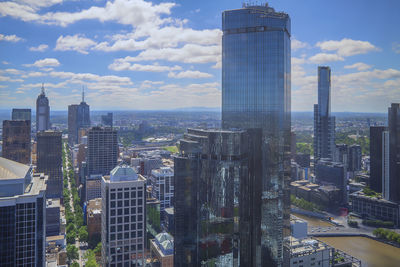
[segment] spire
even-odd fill
[[[45,95],[44,87],[44,83],[42,83],[41,94],[44,95]]]
[[[84,100],[85,95],[84,86],[82,86],[82,103],[86,102]]]

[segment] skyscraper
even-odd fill
[[[388,110],[388,122],[389,144],[389,186],[390,196],[389,200],[395,202],[400,203],[400,103],[392,103]]]
[[[44,173],[49,176],[47,189],[46,192],[46,196],[49,198],[63,198],[63,184],[62,161],[62,133],[57,131],[49,131],[44,131],[38,132],[37,137],[37,171]]]
[[[376,192],[382,193],[382,155],[383,157],[382,151],[383,147],[382,144],[383,132],[387,131],[387,127],[381,126],[371,126],[370,129],[370,188]]]
[[[42,174],[38,174],[32,175],[32,167],[0,157],[0,243],[1,247],[0,254],[0,266],[38,266],[43,267],[46,265],[45,251],[45,237],[46,199],[45,195],[46,185],[46,177]]]
[[[114,266],[145,266],[144,260],[146,231],[146,217],[145,213],[146,197],[146,180],[143,176],[139,175],[130,167],[126,165],[114,167],[109,176],[102,177],[102,232],[101,236],[102,242],[102,258],[103,266],[109,267]]]
[[[246,4],[240,9],[224,11],[222,15],[222,28],[223,32],[222,47],[222,128],[227,129],[252,129],[257,128],[262,131],[260,158],[253,152],[249,154],[249,161],[255,163],[249,167],[250,179],[247,193],[249,198],[247,203],[241,203],[241,208],[251,211],[247,229],[241,227],[241,231],[248,231],[247,239],[240,240],[241,266],[282,266],[283,254],[283,237],[290,234],[290,197],[288,186],[290,179],[290,147],[291,113],[291,76],[290,19],[287,14],[276,11],[267,5],[263,6]]]
[[[13,108],[12,111],[12,120],[27,120],[31,121],[31,109],[17,109]]]
[[[82,102],[78,105],[74,104],[68,106],[68,142],[70,146],[79,143],[79,135],[78,133],[79,129],[84,128],[89,128],[90,126],[90,109],[89,105],[85,102],[84,97],[84,90],[82,93]]]
[[[118,153],[118,149],[117,132],[111,128],[92,127],[88,132],[87,165],[88,163],[88,175],[97,174],[105,175],[109,173],[117,165]]]
[[[389,131],[383,131],[382,134],[382,157],[381,166],[382,170],[381,175],[381,181],[382,195],[384,199],[389,200],[392,198],[391,196],[391,192],[390,165],[390,146]]]
[[[30,164],[31,160],[31,148],[30,121],[26,120],[21,120],[17,121],[11,120],[3,120],[2,139],[3,143],[2,148],[2,156],[10,160],[16,161],[23,164]]]
[[[180,154],[174,158],[174,186],[175,192],[174,207],[175,211],[174,218],[174,266],[247,266],[249,248],[245,246],[249,243],[242,241],[249,237],[251,230],[251,217],[254,210],[243,208],[242,203],[247,203],[251,198],[250,191],[240,190],[251,188],[248,169],[248,133],[244,131],[202,130],[189,129],[180,143]]]
[[[314,160],[316,161],[321,158],[328,158],[333,160],[333,154],[335,150],[335,117],[331,116],[331,71],[330,67],[324,66],[318,66],[318,104],[314,105]]]
[[[361,171],[362,165],[362,150],[360,145],[354,145],[356,144],[349,146],[348,151],[348,171],[354,172],[359,171]]]
[[[44,87],[42,84],[41,93],[37,98],[36,105],[36,131],[44,131],[50,129],[50,112],[49,101],[45,94]]]
[[[113,113],[107,113],[107,115],[103,115],[101,116],[102,124],[105,126],[113,127]]]

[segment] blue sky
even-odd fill
[[[12,1],[0,1],[0,108],[33,107],[43,81],[53,110],[66,110],[69,104],[80,102],[82,86],[86,88],[86,100],[93,110],[109,109],[169,109],[194,106],[219,107],[221,102],[221,70],[220,66],[221,50],[221,11],[230,9],[240,8],[243,1],[222,0],[214,1],[205,0],[201,1],[187,0],[167,1],[122,0],[108,1],[17,0]],[[272,0],[268,3],[278,11],[284,11],[290,15],[292,23],[292,111],[311,111],[317,100],[317,65],[329,65],[332,70],[332,111],[386,112],[391,102],[400,102],[400,25],[398,17],[400,1],[395,0],[375,1],[371,0],[333,1],[309,0]]]

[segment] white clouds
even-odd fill
[[[177,65],[173,66],[166,66],[160,65],[157,63],[153,63],[155,64],[151,65],[131,64],[123,59],[118,59],[108,66],[109,69],[116,71],[123,71],[127,70],[134,71],[155,72],[160,72],[173,71],[180,70],[183,68]]]
[[[1,41],[15,42],[13,43],[21,41],[25,40],[15,35],[8,35],[0,34],[0,41]]]
[[[360,62],[356,63],[355,63],[351,65],[347,65],[343,67],[346,69],[356,69],[360,71],[364,71],[369,69],[373,66]]]
[[[395,53],[400,54],[400,43],[396,42],[392,44],[392,48]]]
[[[81,20],[93,19],[103,22],[111,21],[126,25],[131,25],[134,27],[153,25],[160,25],[170,21],[169,18],[161,18],[161,15],[166,15],[170,14],[170,9],[176,4],[172,3],[166,3],[154,4],[141,0],[122,0],[108,1],[103,7],[95,6],[76,12],[50,12],[38,14],[39,8],[46,7],[62,2],[62,0],[48,0],[44,1],[38,0],[32,1],[0,2],[0,15],[5,16],[9,16],[26,21],[34,21],[40,23],[63,26],[63,27]]]
[[[196,79],[201,78],[208,78],[213,77],[211,74],[198,71],[194,71],[188,70],[187,71],[177,72],[179,73],[170,72],[168,75],[168,77],[173,78],[179,78],[177,79],[186,78],[192,78]]]
[[[33,64],[24,64],[24,66],[29,67],[33,66],[36,67],[42,68],[43,67],[56,67],[60,65],[59,61],[57,59],[53,58],[46,58],[44,59],[35,61]]]
[[[221,54],[221,47],[217,45],[213,46],[204,46],[192,44],[187,44],[180,48],[149,49],[141,52],[135,57],[126,57],[125,59],[129,61],[144,61],[165,60],[173,62],[196,63],[202,63],[217,62]]]
[[[302,42],[294,38],[292,38],[291,41],[291,47],[292,51],[295,51],[302,48],[305,48],[309,45],[305,42]]]
[[[344,61],[344,58],[336,54],[320,53],[317,54],[309,58],[309,60],[311,63],[320,64],[328,62],[340,61]]]
[[[29,49],[30,51],[43,52],[47,50],[48,49],[48,45],[44,44],[40,44],[39,46],[35,47],[30,47]]]
[[[345,38],[339,41],[330,40],[330,41],[319,42],[315,45],[318,47],[322,50],[325,51],[336,51],[338,56],[345,57],[361,54],[365,54],[369,52],[381,50],[369,42],[367,41],[354,40],[346,38]]]
[[[131,85],[133,84],[130,78],[111,75],[100,76],[100,75],[89,73],[83,73],[61,72],[54,72],[54,71],[49,73],[50,76],[62,79],[69,79],[69,82],[77,83],[90,82],[108,83],[108,84],[112,83],[120,85]]]
[[[6,61],[2,61],[2,64],[6,65],[10,64],[10,63]]]
[[[57,40],[55,49],[53,50],[66,51],[70,50],[72,51],[76,51],[83,54],[88,54],[87,50],[92,47],[96,45],[96,44],[97,43],[92,40],[85,37],[84,35],[77,34],[72,36],[68,35],[64,37],[65,36],[60,36]]]

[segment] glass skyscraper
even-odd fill
[[[324,66],[318,66],[318,104],[314,105],[314,160],[316,161],[321,158],[327,158],[332,160],[335,149],[335,117],[331,116],[331,71],[330,67]]]
[[[283,240],[290,232],[289,220],[290,216],[290,196],[288,188],[288,184],[290,177],[290,138],[291,116],[291,67],[290,18],[286,13],[278,12],[267,5],[263,6],[244,5],[241,9],[224,11],[222,17],[223,38],[222,45],[222,128],[227,129],[246,129],[254,142],[249,145],[249,180],[246,186],[240,187],[240,194],[249,194],[240,204],[240,214],[248,213],[240,223],[240,266],[281,266],[283,262]]]
[[[36,103],[36,128],[37,132],[42,131],[44,131],[50,129],[50,112],[49,101],[45,94],[44,87],[42,84],[41,93],[38,97]]]

